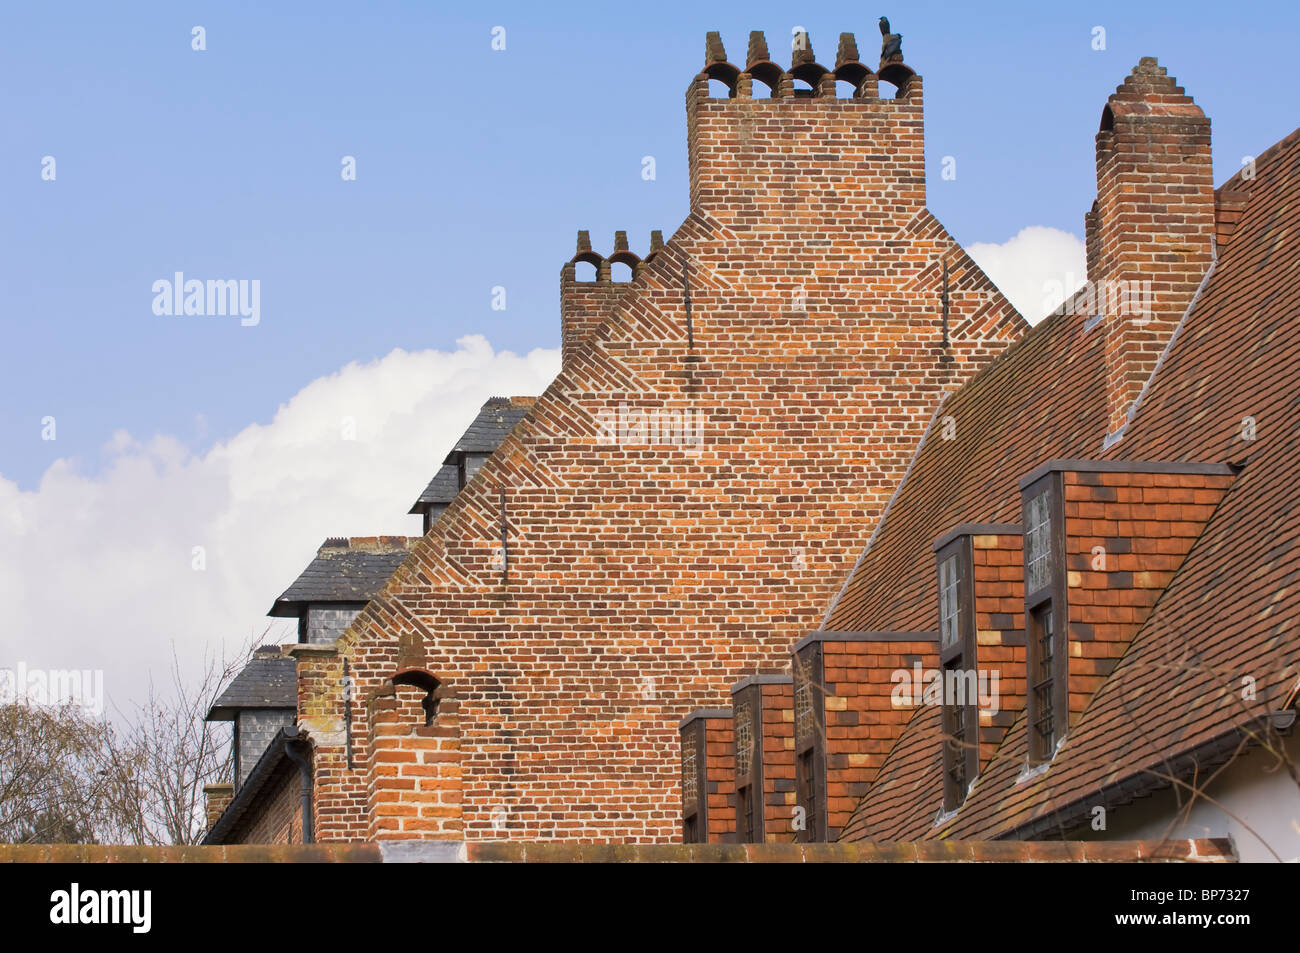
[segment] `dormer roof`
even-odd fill
[[[206,721],[231,721],[241,709],[296,709],[297,699],[296,660],[283,655],[279,646],[271,645],[258,648],[253,657],[235,677],[213,704],[206,715]]]
[[[412,539],[400,536],[377,537],[329,538],[323,543],[314,559],[282,595],[276,600],[268,614],[273,617],[298,618],[306,605],[314,603],[367,603],[383,586],[408,555]]]

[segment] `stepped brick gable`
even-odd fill
[[[940,400],[1024,333],[1027,325],[926,208],[922,79],[900,63],[877,76],[843,44],[834,71],[819,65],[808,46],[788,69],[776,65],[756,37],[744,68],[729,64],[718,38],[709,37],[705,68],[687,87],[690,214],[673,235],[638,258],[620,232],[607,259],[582,232],[576,254],[561,274],[564,363],[559,376],[435,520],[396,572],[335,645],[339,660],[315,659],[312,667],[348,665],[357,691],[348,726],[342,696],[302,694],[315,725],[316,807],[320,837],[508,837],[667,842],[681,836],[677,723],[685,713],[727,691],[738,671],[781,668],[790,642],[816,625],[893,493]],[[409,743],[422,763],[438,758],[440,777],[459,778],[458,817],[395,825],[385,799],[402,801],[406,788],[364,777],[368,767],[389,761],[402,701],[371,719],[368,699],[388,692],[395,673],[418,669],[438,686],[430,738]],[[575,279],[581,260],[597,266],[596,282]],[[611,281],[611,263],[632,267],[631,282]],[[770,86],[770,98],[753,98],[756,83]]]

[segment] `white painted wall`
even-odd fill
[[[1181,807],[1174,794],[1167,790],[1108,811],[1104,833],[1082,828],[1071,836],[1084,840],[1114,840],[1174,838],[1232,837],[1241,862],[1300,862],[1300,787],[1277,756],[1254,747],[1225,768],[1205,792],[1210,800],[1199,798],[1186,810],[1187,793],[1183,794]],[[1300,724],[1282,744],[1293,764],[1300,765]]]

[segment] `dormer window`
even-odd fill
[[[486,462],[491,454],[466,453],[461,455],[459,463],[459,487],[462,489],[467,485]]]
[[[961,577],[958,554],[954,553],[939,561],[940,624],[941,642],[944,649],[953,645],[960,639],[961,607],[959,596]]]
[[[1032,729],[1031,750],[1036,760],[1041,761],[1049,760],[1055,749],[1056,740],[1055,703],[1056,692],[1055,665],[1057,654],[1052,607],[1050,601],[1032,612],[1033,663],[1030,681],[1034,700],[1032,707],[1031,725]]]
[[[1044,764],[1052,759],[1068,725],[1068,653],[1065,642],[1066,616],[1062,491],[1059,472],[1049,472],[1023,489],[1022,508],[1024,534],[1028,686],[1027,709],[1029,761],[1035,764]]]
[[[704,765],[701,753],[704,742],[704,721],[700,719],[686,726],[681,734],[681,783],[683,806],[683,843],[699,843],[704,841],[706,803],[703,796],[703,773]]]
[[[1034,593],[1051,581],[1050,571],[1052,554],[1051,521],[1049,508],[1050,492],[1042,491],[1026,504],[1025,558],[1027,575],[1026,593]]]
[[[735,777],[736,788],[737,838],[740,843],[761,843],[763,839],[763,808],[759,713],[761,702],[761,687],[746,690],[751,697],[734,705]]]
[[[970,535],[963,534],[942,545],[937,552],[940,646],[940,666],[943,677],[942,721],[943,739],[944,812],[953,811],[960,807],[979,768],[978,719],[978,693],[974,688],[978,680],[967,677],[968,671],[976,666],[973,595],[973,564]]]
[[[797,816],[802,822],[802,831],[796,826],[796,838],[804,842],[817,842],[826,838],[825,741],[825,718],[822,686],[823,670],[821,644],[813,643],[796,652],[793,662],[793,694],[796,771]]]

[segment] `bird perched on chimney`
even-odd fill
[[[899,62],[902,58],[901,47],[902,34],[890,33],[890,25],[887,17],[882,16],[879,20],[879,26],[882,37],[881,63],[884,63],[897,55]]]

